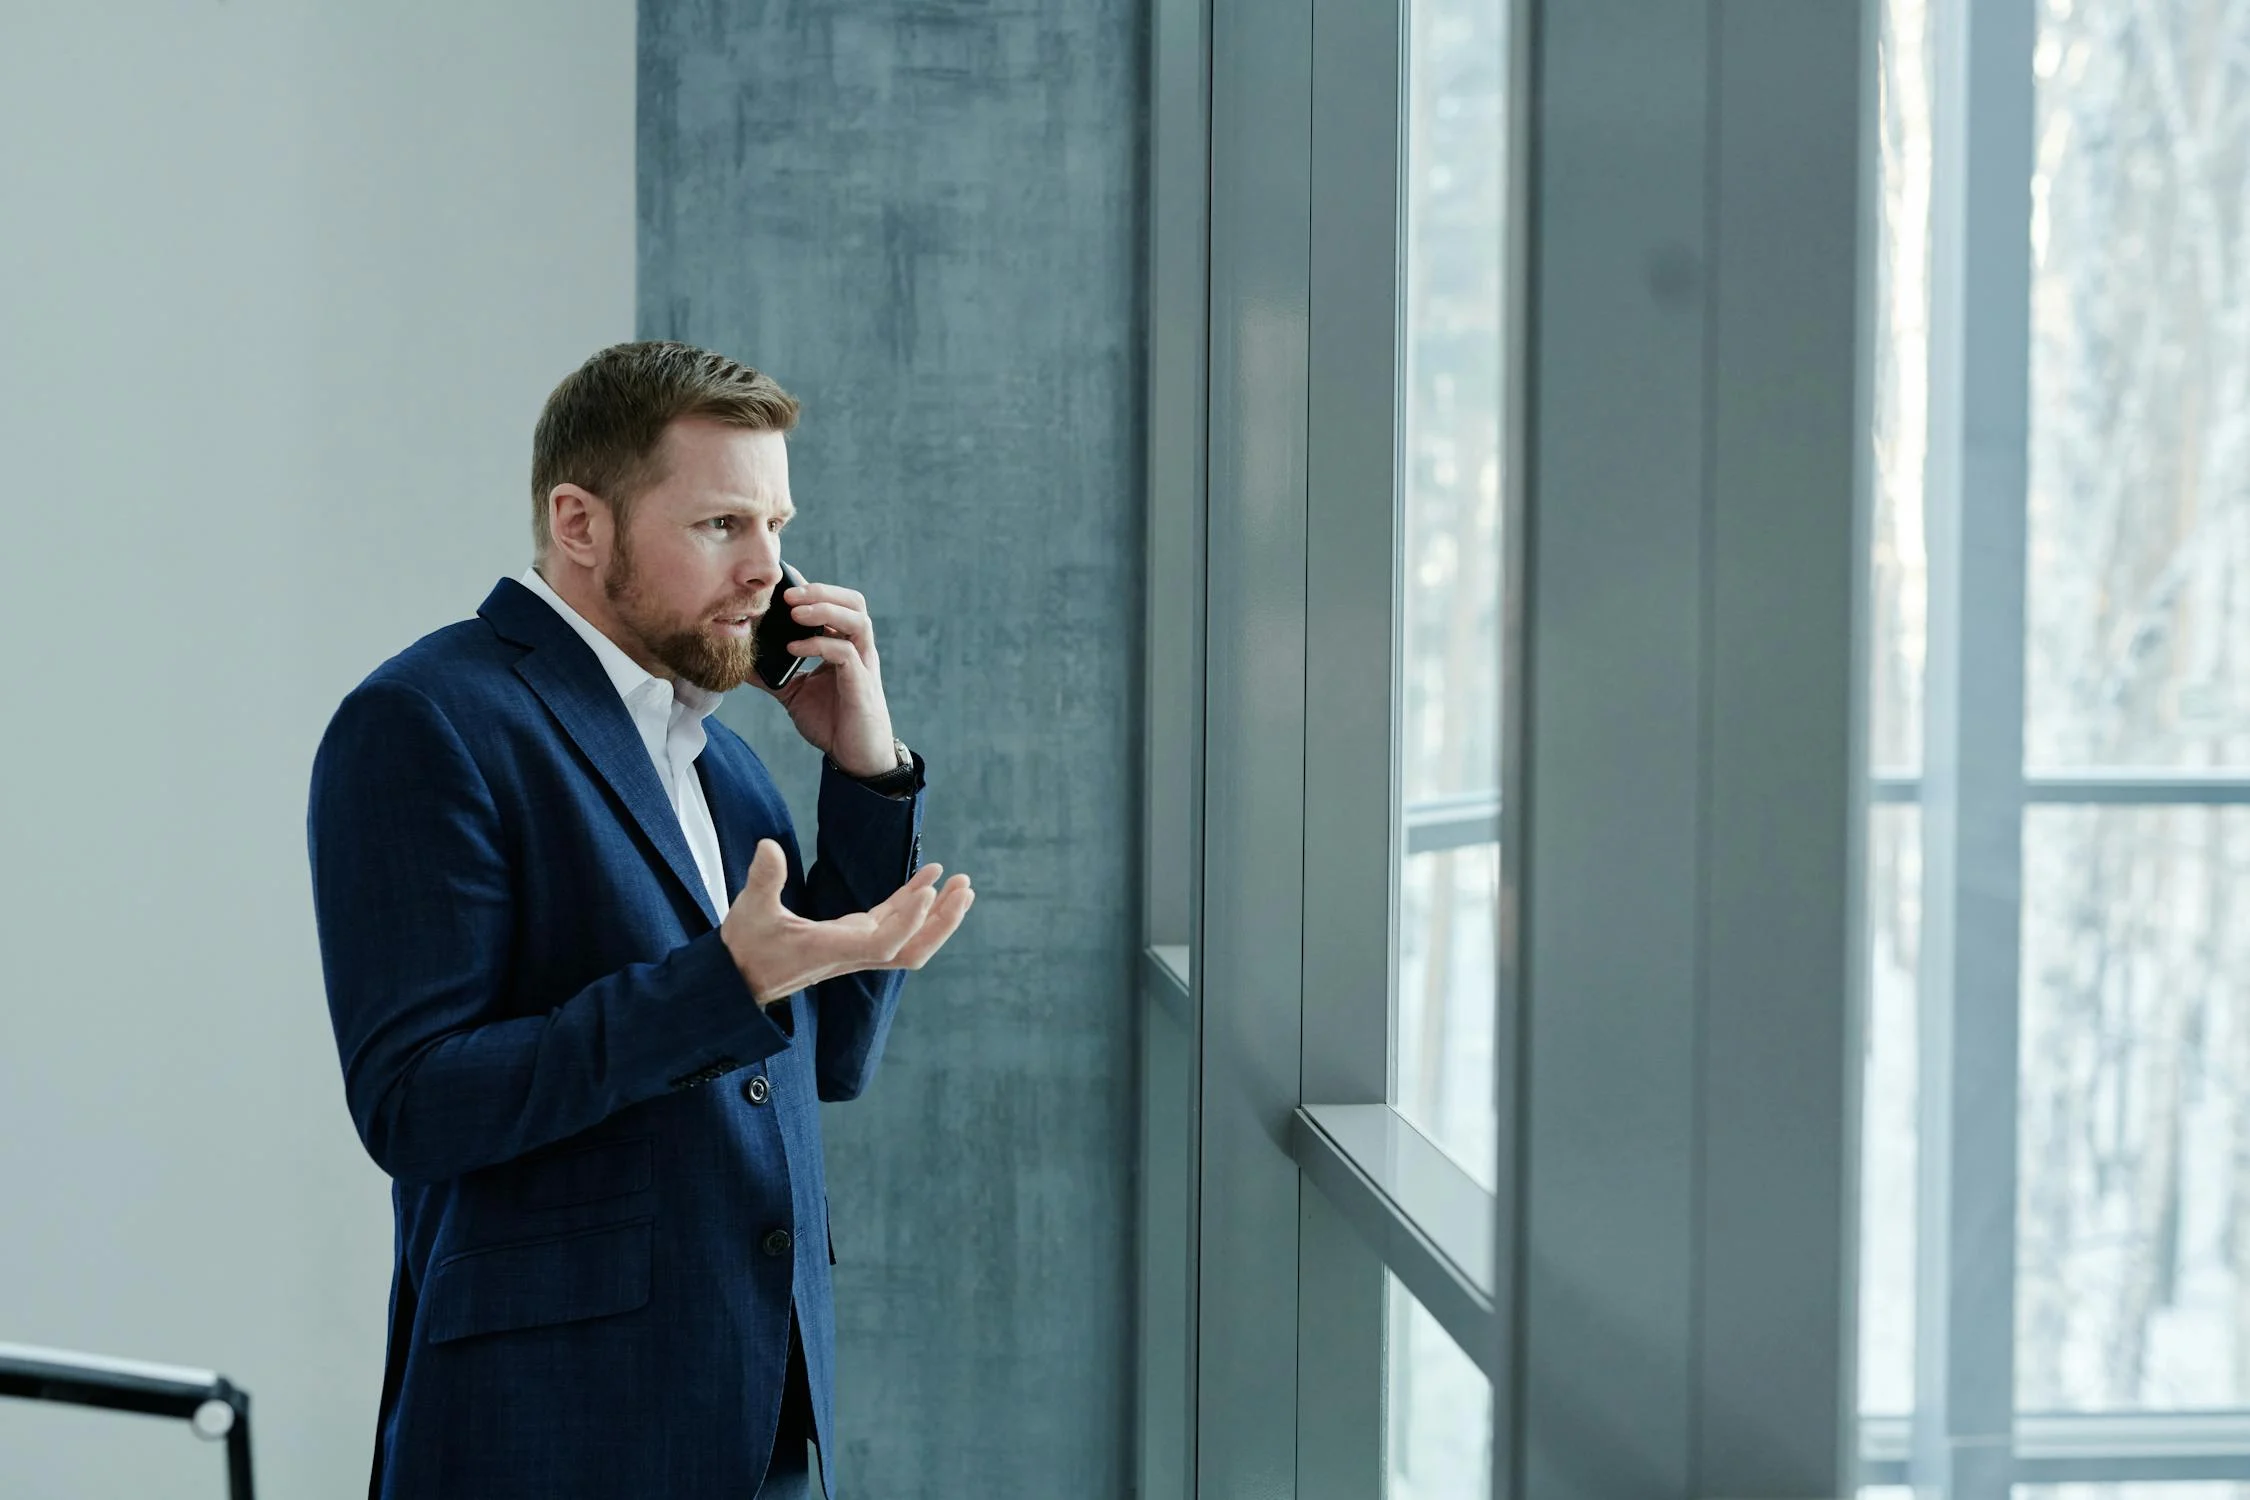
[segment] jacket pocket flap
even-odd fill
[[[423,1298],[426,1342],[436,1345],[479,1334],[569,1322],[631,1311],[646,1304],[651,1294],[651,1220],[645,1218],[562,1236],[463,1252],[440,1263],[431,1273]]]
[[[633,1194],[648,1189],[654,1180],[651,1142],[646,1136],[582,1146],[520,1162],[516,1170],[519,1204],[529,1210],[566,1206]]]

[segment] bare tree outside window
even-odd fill
[[[2250,236],[2250,0],[2037,0],[2035,162],[2026,239],[2031,295],[2025,748],[2032,798],[2024,813],[2015,1335],[2016,1407],[2029,1413],[2250,1408],[2250,919],[2250,807],[2166,801],[2165,777],[2241,778],[2250,762]],[[1881,60],[1881,192],[1876,373],[1871,762],[1910,783],[1920,761],[1919,680],[1924,647],[1921,469],[1926,458],[1930,147],[1932,7],[1965,0],[1885,0]],[[1897,1412],[1912,1407],[1913,1076],[1918,815],[1911,805],[1879,808],[1869,845],[1870,1007],[1863,1253],[1862,1409]],[[2136,791],[2129,805],[2093,805],[2039,788],[2055,779]],[[2018,1495],[2092,1495],[2082,1488],[2020,1489]]]
[[[2238,0],[2043,0],[2034,69],[2038,100],[2031,231],[2032,313],[2026,755],[2033,768],[2227,768],[2250,756],[2250,319],[2250,5]],[[2025,824],[2017,1404],[2028,1411],[2232,1407],[2250,1400],[2250,1234],[2236,1230],[2250,1189],[2250,932],[2237,905],[2250,849],[2250,809],[2034,807]]]

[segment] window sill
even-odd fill
[[[1494,1197],[1388,1105],[1308,1105],[1296,1111],[1290,1147],[1301,1170],[1342,1212],[1413,1295],[1490,1377],[1498,1354],[1493,1329]]]

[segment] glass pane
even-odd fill
[[[2250,50],[2250,5],[2236,0],[2155,0],[2131,5],[2042,0],[2036,53],[2037,153],[2033,185],[2027,758],[2033,765],[2180,767],[2250,762],[2250,415],[2250,73],[2238,61]]]
[[[1394,1098],[1401,1111],[1487,1184],[1493,1179],[1494,1079],[1489,1050],[1494,994],[1491,937],[1498,899],[1491,846],[1461,848],[1464,840],[1496,837],[1500,723],[1499,598],[1501,547],[1503,88],[1503,0],[1411,0],[1406,114],[1402,497],[1403,509],[1401,782],[1408,830]],[[1474,1050],[1486,1057],[1481,1071],[1449,1060]]]
[[[2250,808],[2032,807],[2025,823],[2017,1338],[2018,1408],[2029,1411],[2235,1407],[2250,1401],[2250,1195],[2250,911],[2235,898],[2250,900]]]
[[[1878,49],[1881,122],[1879,173],[1880,231],[1877,241],[1877,326],[1873,423],[1872,592],[1870,765],[1880,773],[1917,770],[1921,760],[1921,704],[1927,608],[1923,496],[1928,434],[1929,304],[1931,159],[1931,72],[1929,0],[1884,0]]]
[[[1408,857],[1403,870],[1395,1066],[1399,1109],[1489,1191],[1497,1191],[1494,1027],[1496,1000],[1499,876],[1497,844],[1482,844]]]
[[[1481,1371],[1395,1277],[1389,1277],[1386,1500],[1486,1500],[1490,1493],[1491,1385]]]
[[[1871,570],[1871,708],[1869,764],[1880,773],[1912,774],[1921,762],[1921,689],[1925,648],[1926,573],[1922,523],[1928,413],[1931,120],[1930,6],[1927,0],[1884,0],[1878,41],[1880,136],[1873,455],[1875,462]],[[1871,808],[1865,912],[1868,960],[1861,1176],[1859,1398],[1863,1413],[1903,1415],[1912,1412],[1915,1299],[1917,1045],[1921,824],[1918,806],[1891,804]]]
[[[1862,1137],[1859,1397],[1862,1413],[1908,1415],[1914,1406],[1918,947],[1920,932],[1920,813],[1917,807],[1892,805],[1872,809],[1867,897],[1869,977]]]

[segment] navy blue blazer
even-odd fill
[[[726,949],[683,833],[624,705],[591,649],[549,605],[513,579],[502,579],[473,618],[434,632],[382,665],[346,697],[326,730],[312,770],[308,839],[325,984],[351,1115],[370,1156],[394,1181],[395,1267],[371,1495],[409,1497],[747,1497],[765,1472],[776,1423],[794,1298],[832,1493],[833,1312],[818,1102],[858,1096],[876,1067],[904,977],[895,970],[840,976],[761,1011]],[[786,906],[815,919],[868,909],[902,885],[918,862],[922,796],[889,799],[828,767],[819,791],[816,860],[804,868],[787,809],[755,752],[714,716],[698,762],[733,898],[760,837],[777,838],[787,855]]]

